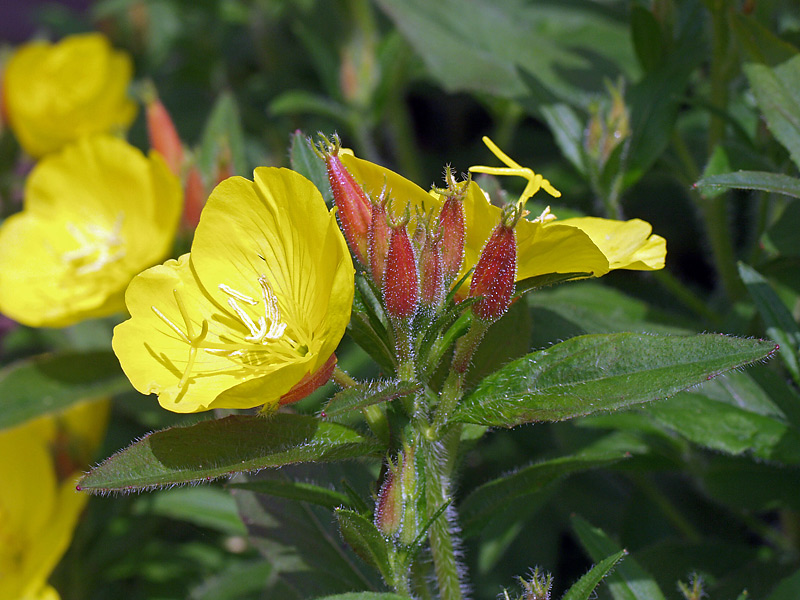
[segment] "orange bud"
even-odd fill
[[[417,310],[419,299],[419,281],[416,257],[407,230],[406,223],[399,226],[391,226],[388,251],[382,287],[385,308],[391,316],[401,319],[409,319],[413,317]]]
[[[363,265],[368,265],[368,242],[369,228],[372,217],[372,208],[368,196],[342,163],[338,155],[341,143],[335,134],[331,142],[326,141],[314,148],[317,153],[325,162],[329,180],[335,203],[338,209],[337,213],[341,227],[348,245],[356,258]]]
[[[182,143],[172,120],[164,105],[156,95],[152,94],[146,101],[146,116],[148,135],[151,147],[156,150],[163,156],[173,173],[180,176],[183,163],[183,148]]]
[[[469,297],[482,297],[472,307],[473,314],[483,321],[492,322],[500,318],[509,307],[514,289],[517,265],[517,250],[516,233],[514,227],[516,220],[509,224],[504,213],[500,223],[496,227],[482,250],[472,276]]]
[[[206,197],[206,192],[201,173],[194,164],[190,169],[187,175],[185,184],[184,201],[183,224],[187,229],[194,230],[199,222],[200,214],[205,203]]]
[[[439,306],[445,298],[444,266],[442,248],[441,230],[436,233],[429,231],[426,237],[425,244],[420,254],[420,301],[423,306],[434,308]]]
[[[442,250],[445,286],[447,287],[456,280],[463,264],[466,229],[466,225],[463,202],[471,180],[457,182],[452,169],[448,166],[445,173],[446,188],[435,188],[433,190],[445,197],[443,205],[439,214],[438,223],[442,233]]]

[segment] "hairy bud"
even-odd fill
[[[483,321],[492,322],[500,318],[506,311],[510,305],[515,283],[517,264],[517,246],[515,226],[521,212],[517,206],[512,206],[512,208],[504,212],[499,223],[493,231],[482,250],[472,276],[469,297],[481,297],[472,307],[473,314]]]
[[[396,318],[404,320],[411,319],[416,312],[419,301],[419,279],[416,256],[407,231],[407,216],[400,225],[391,225],[388,251],[382,287],[385,308],[388,314]]]

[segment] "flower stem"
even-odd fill
[[[440,600],[459,600],[463,598],[461,581],[459,573],[460,569],[456,556],[456,544],[451,525],[454,511],[450,507],[432,523],[428,532]],[[421,444],[424,455],[424,464],[426,479],[425,494],[427,518],[431,518],[443,504],[450,501],[449,479],[445,471],[446,459],[444,447],[439,442],[422,439]]]

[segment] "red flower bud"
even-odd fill
[[[174,174],[180,176],[184,158],[182,143],[170,115],[158,97],[153,92],[145,97],[146,107],[146,118],[148,135],[151,147],[161,154]]]
[[[378,494],[374,518],[375,525],[383,535],[392,536],[400,531],[403,515],[403,506],[402,479],[399,473],[396,473],[390,465]]]
[[[382,287],[385,309],[391,316],[402,319],[411,319],[416,312],[419,300],[419,281],[416,257],[407,230],[407,218],[406,222],[399,226],[392,225],[389,240],[389,247]]]
[[[514,289],[517,265],[517,247],[515,227],[517,216],[507,219],[508,213],[504,213],[500,223],[496,226],[481,252],[472,276],[469,297],[482,297],[472,307],[473,314],[483,321],[492,322],[500,318],[509,307]],[[515,206],[511,213],[519,213]]]
[[[369,264],[373,280],[376,284],[381,285],[383,280],[386,264],[391,230],[387,221],[387,201],[384,193],[378,201],[372,204],[372,217],[370,223],[368,237]]]
[[[420,254],[419,268],[420,272],[420,301],[423,306],[433,308],[438,307],[443,302],[445,294],[444,269],[442,249],[442,239],[441,230],[435,233],[428,231],[425,243]]]
[[[197,166],[193,165],[187,174],[184,191],[184,201],[183,224],[188,230],[194,230],[199,222],[200,214],[205,203],[206,197],[206,191],[202,176]]]
[[[463,264],[466,229],[466,224],[463,203],[463,199],[466,194],[471,180],[456,182],[452,169],[448,166],[445,172],[446,188],[434,188],[437,192],[445,198],[438,220],[442,233],[442,249],[445,285],[448,286],[456,280]]]
[[[335,203],[338,209],[339,221],[349,247],[359,262],[363,265],[367,266],[369,228],[372,217],[372,208],[368,196],[342,163],[338,155],[341,143],[335,134],[331,142],[326,140],[317,147],[312,145],[315,151],[325,162],[329,180]]]

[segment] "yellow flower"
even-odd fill
[[[46,581],[69,545],[75,526],[89,496],[78,493],[74,486],[88,465],[104,434],[108,413],[108,401],[79,403],[61,414],[41,417],[0,433],[0,479],[4,482],[0,489],[0,598],[12,600],[57,600],[59,595]]]
[[[24,209],[6,220],[0,228],[0,311],[25,325],[60,327],[88,318],[108,315],[124,309],[124,290],[135,274],[163,259],[169,253],[181,211],[182,193],[179,180],[171,172],[161,157],[153,152],[149,158],[124,141],[108,136],[95,136],[83,140],[41,160],[31,173],[26,183]]]
[[[349,320],[354,291],[354,268],[342,233],[315,186],[302,176],[286,169],[256,168],[253,182],[238,176],[225,180],[213,191],[200,218],[190,253],[137,275],[127,290],[126,302],[132,318],[115,328],[113,346],[122,366],[135,388],[145,394],[158,393],[160,405],[171,411],[185,413],[220,408],[248,408],[263,405],[266,412],[287,401],[290,390],[333,364],[333,355]]]
[[[518,254],[517,281],[534,276],[555,273],[586,272],[599,277],[615,269],[654,270],[663,268],[667,242],[661,237],[653,234],[650,224],[639,219],[620,221],[590,217],[558,220],[548,210],[534,220],[521,219],[516,226]],[[408,203],[427,212],[440,210],[442,201],[436,192],[428,192],[396,173],[370,162],[351,156],[342,156],[342,161],[367,192],[375,197],[386,187],[392,199],[392,207],[396,214],[403,214]],[[480,252],[494,228],[500,222],[501,208],[491,205],[483,191],[475,182],[471,182],[463,201],[467,227],[461,276],[476,265]],[[547,180],[511,161],[507,168],[493,169],[495,174],[512,174],[526,177],[529,183],[519,200],[523,203],[539,189],[544,189],[556,197],[561,195]]]
[[[132,64],[128,54],[113,50],[106,38],[99,33],[69,36],[55,45],[44,41],[36,41],[21,46],[11,57],[6,67],[4,82],[5,102],[10,125],[21,145],[31,156],[38,157],[56,151],[65,145],[87,135],[111,132],[127,128],[135,116],[136,106],[126,95],[132,72]]]

